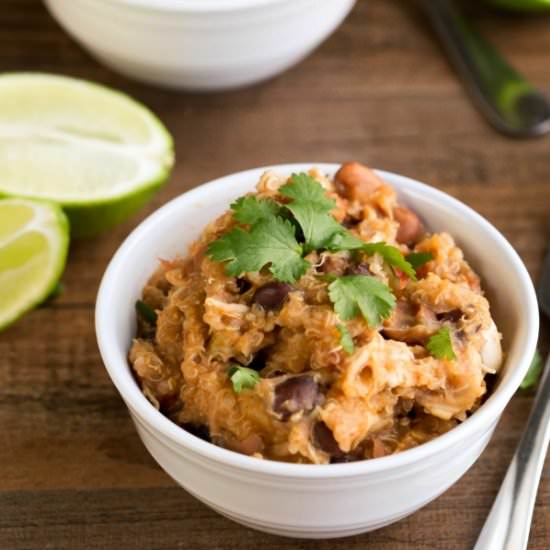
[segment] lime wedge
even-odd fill
[[[71,78],[37,73],[10,73],[0,76],[0,195],[50,200],[60,204],[69,216],[73,236],[89,236],[105,230],[136,212],[167,179],[173,163],[173,141],[163,125],[149,110],[126,95],[92,83]]]
[[[17,319],[24,313],[45,299],[56,286],[57,282],[63,271],[67,254],[69,239],[69,227],[67,219],[60,207],[49,203],[15,198],[0,200],[0,330]]]

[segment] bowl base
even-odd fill
[[[342,538],[362,534],[382,528],[399,521],[414,513],[438,497],[451,487],[450,485],[437,494],[407,510],[389,518],[379,522],[372,522],[365,524],[348,526],[327,530],[317,527],[303,527],[292,528],[279,526],[262,522],[252,521],[215,504],[185,488],[191,495],[226,518],[249,528],[266,533],[289,538],[312,539],[321,539]]]
[[[298,55],[287,56],[258,64],[239,67],[212,68],[212,70],[154,66],[113,56],[111,53],[104,53],[88,47],[88,51],[104,64],[123,75],[144,83],[167,88],[192,92],[219,92],[236,90],[274,78],[293,66],[299,63],[310,54],[312,49]]]

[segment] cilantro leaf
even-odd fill
[[[327,244],[326,248],[332,251],[353,250],[361,249],[366,243],[362,240],[356,237],[342,226],[338,224],[340,230],[334,234]]]
[[[375,277],[363,275],[350,275],[338,278],[329,285],[329,296],[334,305],[334,309],[341,318],[345,320],[354,319],[360,312],[371,327],[375,327],[384,319],[390,316],[392,310],[395,305],[395,298],[388,286]]]
[[[327,247],[332,251],[345,250],[361,250],[370,255],[377,253],[381,255],[385,262],[391,266],[399,269],[413,280],[416,280],[416,273],[414,268],[397,247],[389,245],[382,241],[374,243],[367,243],[356,237],[350,232],[341,227],[342,231],[335,234]]]
[[[233,385],[233,389],[236,393],[240,393],[244,388],[252,389],[260,379],[260,376],[258,372],[252,369],[238,365],[234,365],[229,369],[228,374]]]
[[[444,326],[429,338],[426,347],[432,356],[438,359],[454,360],[456,357],[452,344],[449,328]]]
[[[274,217],[258,221],[249,232],[237,227],[208,245],[207,254],[211,259],[221,262],[227,262],[226,273],[231,276],[239,276],[246,272],[258,271],[266,265],[270,263],[270,271],[278,281],[290,283],[294,282],[302,276],[308,268],[310,264],[302,258],[302,248],[295,238],[295,229],[292,223],[279,217]]]
[[[338,324],[336,328],[337,328],[340,334],[340,343],[345,352],[349,354],[353,353],[355,349],[353,339],[347,327],[342,324]]]
[[[280,214],[282,209],[281,205],[273,200],[266,198],[259,199],[255,196],[250,195],[239,198],[231,204],[231,208],[234,212],[234,218],[241,223],[253,225],[260,221],[269,219]]]
[[[543,363],[542,358],[538,350],[536,351],[526,375],[520,385],[520,388],[525,390],[537,383],[542,373],[543,369]]]
[[[306,173],[292,174],[289,182],[282,186],[278,191],[284,196],[293,200],[286,206],[300,225],[304,236],[306,249],[311,250],[326,248],[335,234],[341,233],[345,230],[329,212],[335,207],[335,201],[327,196],[325,190],[320,183]]]
[[[365,243],[362,248],[367,254],[373,254],[377,253],[381,255],[384,260],[391,266],[399,269],[413,280],[416,280],[416,273],[413,267],[406,259],[398,248],[387,244],[383,242],[378,242],[374,243]]]
[[[306,173],[292,174],[289,182],[279,188],[279,192],[286,197],[291,198],[298,203],[308,203],[314,207],[318,212],[322,212],[329,213],[335,206],[335,201],[326,195],[326,191],[320,183],[313,177]]]
[[[433,259],[433,254],[430,252],[413,252],[405,255],[405,260],[416,270],[426,263]]]
[[[157,314],[155,310],[150,306],[141,300],[137,300],[135,304],[135,308],[138,315],[142,319],[151,325],[156,327],[157,318]]]

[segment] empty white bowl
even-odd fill
[[[131,373],[126,356],[136,327],[134,305],[144,284],[158,264],[158,258],[170,258],[183,253],[207,223],[226,210],[233,199],[253,189],[264,168],[231,175],[201,186],[171,201],[149,217],[126,239],[113,258],[101,283],[96,305],[96,329],[101,354],[109,374],[128,407],[139,434],[148,450],[167,473],[189,492],[222,514],[248,526],[280,535],[314,538],[340,537],[375,529],[410,514],[436,497],[459,479],[476,460],[487,444],[503,410],[524,377],[535,349],[539,322],[537,303],[530,277],[517,254],[500,233],[483,218],[461,202],[431,187],[395,174],[379,172],[384,179],[398,190],[401,200],[421,215],[432,230],[447,230],[465,250],[468,259],[482,276],[497,324],[504,336],[505,364],[496,388],[480,409],[455,429],[421,446],[387,457],[345,464],[319,465],[291,464],[253,458],[214,446],[186,432],[157,411],[142,394]],[[332,176],[338,165],[308,163],[269,167],[283,174],[306,170],[315,165]]]
[[[265,79],[281,72],[301,60],[334,31],[355,4],[354,0],[45,0],[50,12],[71,35],[100,60],[124,74],[152,84],[169,86],[191,90],[218,90],[238,87]]]

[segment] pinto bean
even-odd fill
[[[294,288],[288,284],[277,282],[272,282],[264,285],[257,289],[254,295],[253,301],[266,309],[279,309],[287,298],[288,294]]]
[[[404,244],[409,244],[417,242],[421,235],[423,230],[422,225],[418,216],[408,208],[399,206],[394,209],[394,214],[395,220],[399,223],[399,227],[396,238],[397,242]]]
[[[333,458],[340,459],[346,456],[345,454],[340,448],[334,437],[332,432],[324,422],[320,421],[313,426],[313,441],[316,446],[333,457]]]
[[[381,440],[375,437],[372,441],[372,458],[379,458],[385,456],[387,453],[385,446]]]
[[[342,165],[335,175],[334,183],[338,194],[343,197],[350,200],[356,200],[360,202],[366,202],[373,192],[377,190],[383,183],[381,179],[368,167],[358,162],[347,162]]]
[[[302,410],[306,412],[313,409],[319,403],[322,398],[319,385],[312,376],[306,375],[302,375],[289,378],[276,386],[274,392],[273,411],[280,415],[282,420],[286,420],[293,414]]]
[[[264,442],[262,438],[257,434],[253,434],[242,440],[233,439],[226,441],[226,447],[236,452],[247,455],[252,455],[261,452],[264,448]]]

